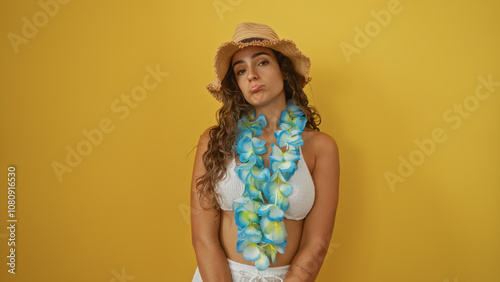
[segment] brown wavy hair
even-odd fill
[[[220,214],[220,206],[217,200],[219,196],[215,190],[217,183],[223,179],[226,173],[226,167],[235,156],[236,135],[238,130],[237,125],[239,119],[253,111],[253,107],[245,99],[237,83],[233,70],[230,67],[221,83],[222,97],[222,106],[216,113],[217,126],[212,127],[209,131],[209,139],[207,150],[203,155],[203,162],[206,169],[206,173],[197,179],[196,186],[201,205],[205,209],[213,208]],[[318,127],[321,122],[321,118],[315,107],[307,105],[309,102],[305,93],[298,85],[303,85],[305,78],[297,73],[294,68],[293,63],[290,59],[278,51],[271,49],[275,55],[283,75],[285,95],[287,100],[292,99],[295,104],[304,112],[307,119],[306,127],[319,131]]]

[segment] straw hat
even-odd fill
[[[299,86],[302,88],[312,79],[308,76],[311,63],[309,58],[302,53],[297,47],[293,41],[285,39],[280,39],[274,30],[268,26],[263,24],[247,22],[243,22],[237,26],[231,41],[221,44],[216,52],[214,63],[215,79],[206,87],[209,91],[218,101],[222,101],[221,81],[225,76],[229,68],[232,57],[235,52],[248,46],[260,46],[270,48],[280,52],[289,58],[293,63],[295,71],[300,75],[304,77],[304,84]]]

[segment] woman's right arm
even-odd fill
[[[202,208],[197,194],[196,183],[197,178],[203,175],[206,171],[202,158],[203,154],[207,150],[207,146],[209,139],[209,129],[207,129],[200,138],[198,145],[194,164],[191,187],[191,220],[192,242],[196,255],[197,262],[200,273],[204,282],[217,281],[232,281],[231,276],[225,252],[223,250],[219,240],[220,217],[215,210],[211,208],[207,210]]]

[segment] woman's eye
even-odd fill
[[[266,65],[270,62],[266,61],[262,61],[258,64],[261,65]]]
[[[243,69],[236,71],[236,75],[238,75],[243,74],[245,70]]]

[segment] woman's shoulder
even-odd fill
[[[337,144],[333,137],[326,133],[314,130],[307,130],[303,132],[304,146],[304,157],[309,158],[309,162],[306,158],[307,165],[312,168],[311,175],[315,178],[330,174],[335,168],[338,168],[339,158],[339,152]]]
[[[307,128],[306,128],[302,134],[305,144],[317,153],[321,152],[322,154],[329,153],[333,153],[339,150],[336,142],[334,138],[328,134],[324,132],[319,131]]]
[[[200,135],[197,146],[196,145],[197,151],[197,155],[201,156],[202,155],[207,151],[209,142],[210,142],[210,131],[218,126],[215,125],[213,126],[211,126],[204,130],[202,134]]]
[[[199,142],[202,143],[208,143],[208,142],[210,139],[210,131],[218,127],[217,125],[213,125],[204,130],[202,134],[200,136]]]

